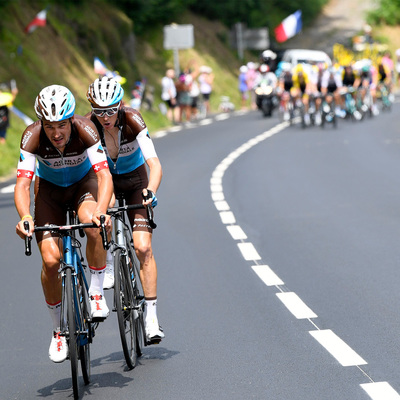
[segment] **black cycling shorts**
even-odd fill
[[[34,221],[37,226],[42,226],[46,224],[64,225],[66,221],[67,204],[73,206],[74,210],[77,210],[80,204],[85,201],[89,201],[96,202],[97,198],[98,185],[96,175],[92,168],[86,176],[76,183],[67,187],[58,186],[42,178],[35,178],[35,200]],[[45,238],[52,236],[56,237],[59,235],[49,232],[35,232],[37,243]]]
[[[142,190],[148,186],[148,177],[145,163],[131,172],[119,175],[115,174],[112,174],[115,194],[123,193],[127,204],[141,204],[143,200],[142,194]],[[143,231],[152,233],[152,229],[149,224],[146,209],[128,210],[128,217],[133,231]]]

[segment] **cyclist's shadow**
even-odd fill
[[[110,387],[121,388],[129,385],[134,379],[134,374],[131,376],[124,375],[130,371],[126,366],[122,351],[113,353],[107,356],[101,357],[91,360],[91,369],[92,373],[89,385],[85,386],[81,375],[78,379],[79,388],[81,392],[81,397],[85,394],[91,394],[91,390],[103,387]],[[148,346],[143,349],[143,355],[137,359],[137,368],[146,363],[146,360],[166,360],[178,354],[178,351],[172,351],[160,346]],[[66,393],[67,395],[72,393],[71,382],[71,378],[67,377],[58,381],[53,384],[42,388],[38,390],[38,397],[46,397],[53,396],[57,393]],[[107,372],[96,374],[94,369],[105,364],[118,364],[118,369],[122,368],[122,373],[116,372]]]
[[[158,345],[154,345],[152,346],[147,346],[142,348],[142,356],[137,358],[137,366],[145,364],[147,360],[168,360],[181,352],[170,350]],[[126,367],[124,356],[122,350],[121,351],[112,353],[107,356],[99,357],[91,360],[92,373],[94,368],[107,363],[121,363],[123,366],[125,372],[130,370]]]

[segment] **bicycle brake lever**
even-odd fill
[[[31,242],[32,238],[28,236],[26,236],[25,239],[25,254],[26,256],[30,256],[31,254]],[[24,221],[24,228],[28,233],[29,231],[29,223],[28,221]]]
[[[154,229],[158,226],[157,225],[154,221],[154,215],[152,207],[148,205],[146,208],[147,209],[147,213],[150,227],[153,229]]]
[[[105,226],[105,217],[106,216],[102,215],[100,217],[100,229],[101,227],[100,233],[102,237],[103,247],[106,251],[109,247],[109,244],[107,238],[107,234]]]

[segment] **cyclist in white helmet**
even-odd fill
[[[52,85],[43,89],[36,98],[35,111],[39,120],[28,126],[22,135],[15,191],[15,203],[20,219],[16,227],[17,234],[22,238],[33,235],[34,225],[41,226],[47,224],[65,225],[66,204],[74,206],[81,223],[95,222],[98,226],[100,216],[105,215],[113,192],[112,178],[108,166],[106,157],[95,125],[88,119],[82,116],[74,115],[75,107],[75,98],[66,86]],[[49,232],[37,232],[35,235],[42,258],[41,282],[45,299],[53,324],[53,332],[49,352],[50,359],[55,362],[61,362],[66,359],[68,352],[65,336],[60,336],[61,284],[59,273],[59,266],[60,253],[58,237]],[[91,282],[89,290],[92,316],[94,320],[102,320],[110,314],[103,294],[103,284],[106,256],[98,229],[86,229],[87,243],[86,254],[91,273]],[[31,215],[30,190],[32,179],[36,173],[34,215]],[[24,229],[24,221],[29,222],[29,234]],[[106,225],[110,227],[110,217],[106,215]]]
[[[128,204],[138,204],[142,202],[146,205],[150,204],[154,207],[157,203],[156,193],[162,180],[162,168],[146,125],[139,111],[122,105],[124,91],[118,81],[107,76],[94,81],[88,88],[87,98],[92,108],[91,113],[86,114],[96,126],[100,134],[102,142],[105,148],[113,179],[115,193],[123,192]],[[152,229],[149,225],[146,212],[143,208],[128,213],[131,225],[134,244],[140,264],[140,274],[146,302],[146,313],[145,320],[146,338],[149,343],[158,344],[164,336],[163,329],[159,326],[156,307],[157,303],[157,267],[152,248]],[[105,287],[112,287],[114,283],[113,263],[111,255],[108,251],[107,260],[107,266]],[[146,163],[149,169],[149,175],[147,174]],[[149,199],[143,201],[143,196]]]

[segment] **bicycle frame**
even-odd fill
[[[73,295],[75,306],[75,314],[76,328],[79,333],[78,337],[78,345],[82,346],[92,342],[92,333],[90,329],[84,330],[83,325],[82,317],[79,312],[80,308],[78,306],[81,300],[79,292],[78,277],[79,273],[82,279],[84,286],[83,290],[87,291],[88,293],[89,287],[83,265],[81,261],[82,257],[78,254],[77,247],[73,245],[73,230],[70,234],[62,235],[63,251],[63,258],[60,267],[63,288],[65,291],[65,286],[66,270],[67,268],[71,269],[71,274],[73,282],[72,289],[73,287]],[[62,335],[66,331],[64,315],[65,315],[64,302],[62,302],[61,317],[60,326]],[[72,211],[67,211],[67,224],[69,225],[75,222]]]
[[[121,252],[124,257],[126,257],[126,265],[129,265],[129,253],[134,254],[135,249],[131,245],[126,239],[127,237],[132,239],[129,222],[126,222],[126,211],[129,209],[133,209],[144,208],[140,205],[125,205],[125,201],[123,197],[118,196],[117,198],[119,211],[113,211],[112,215],[114,223],[113,225],[114,237],[112,243],[112,250],[113,256],[117,249],[121,249]],[[133,285],[135,285],[136,280],[141,278],[136,276],[136,271],[132,270],[131,272]],[[143,307],[144,299],[143,299],[137,308]],[[114,309],[116,308],[114,303]],[[115,209],[109,209],[112,210],[117,210]]]

